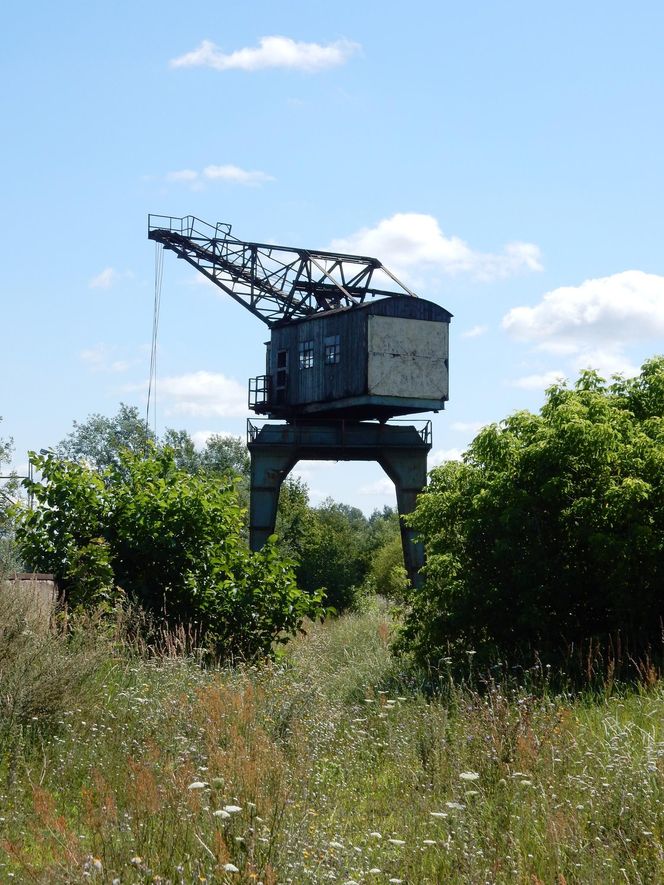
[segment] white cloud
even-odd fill
[[[372,228],[363,228],[348,237],[333,240],[332,250],[376,257],[389,268],[405,275],[412,270],[436,270],[447,274],[468,273],[481,280],[488,280],[510,276],[521,271],[538,271],[542,269],[539,248],[534,244],[518,242],[507,244],[499,254],[485,253],[474,250],[458,236],[446,236],[442,231],[436,218],[430,215],[418,213],[397,213],[383,220]]]
[[[184,169],[182,170],[169,172],[166,176],[167,180],[171,181],[192,183],[197,180],[199,176],[198,172],[190,169]]]
[[[118,275],[117,271],[111,267],[107,267],[89,281],[89,288],[101,288],[106,289],[110,288],[117,279]]]
[[[165,403],[166,415],[182,414],[204,417],[238,417],[247,415],[247,392],[245,386],[223,374],[200,371],[181,375],[159,378],[157,388],[157,398]]]
[[[633,375],[639,371],[625,354],[625,349],[635,342],[659,339],[664,335],[664,277],[635,270],[629,270],[606,277],[589,279],[576,286],[561,287],[545,293],[538,305],[514,307],[503,317],[502,326],[515,339],[532,344],[539,350],[567,360],[571,373],[586,368],[596,368],[605,378],[617,373]],[[518,387],[540,388],[561,372],[547,372],[543,375],[529,376],[514,382]]]
[[[125,271],[121,272],[112,267],[107,267],[97,275],[90,279],[88,284],[90,288],[96,288],[109,289],[118,283],[119,281],[131,279],[134,274],[130,271]]]
[[[488,325],[475,325],[466,331],[460,334],[462,338],[473,338],[481,336],[485,334],[488,330]]]
[[[209,165],[203,170],[203,174],[206,179],[228,181],[241,184],[250,185],[260,184],[269,181],[274,181],[273,177],[261,171],[247,171],[235,165],[229,164],[224,165]]]
[[[246,170],[234,164],[226,164],[216,165],[212,164],[207,166],[200,172],[190,169],[185,169],[169,172],[165,175],[167,181],[188,184],[195,190],[201,190],[204,183],[212,181],[221,181],[248,186],[255,186],[275,180],[273,176],[258,170]]]
[[[197,431],[190,434],[192,440],[196,449],[201,450],[205,449],[206,446],[211,437],[217,437],[235,439],[245,442],[245,437],[239,435],[231,432],[223,431],[211,431]]]
[[[623,353],[619,347],[613,348],[600,346],[576,353],[571,362],[575,375],[584,369],[595,369],[602,376],[608,378],[615,374],[621,374],[628,378],[639,374],[639,368]]]
[[[382,496],[395,494],[395,487],[393,482],[389,478],[385,477],[377,480],[372,483],[361,486],[358,490],[358,494],[365,496],[378,495]]]
[[[553,370],[542,373],[525,376],[513,381],[512,386],[523,389],[530,390],[544,390],[552,385],[565,379],[565,373],[557,370]]]
[[[456,448],[451,448],[435,451],[429,457],[429,463],[430,467],[436,467],[448,461],[462,461],[463,450]]]
[[[502,326],[517,339],[536,343],[543,349],[556,348],[562,345],[574,351],[590,342],[611,342],[622,345],[630,341],[664,335],[664,277],[635,270],[631,270],[606,277],[586,280],[578,286],[560,287],[545,294],[539,304],[532,307],[515,307],[503,319]]]
[[[170,61],[170,66],[175,68],[186,67],[208,67],[219,71],[232,70],[253,71],[270,68],[282,68],[313,72],[343,64],[360,49],[359,44],[343,39],[324,45],[316,43],[298,42],[288,37],[275,35],[260,38],[258,47],[246,47],[227,54],[222,51],[211,41],[203,40],[198,48]]]

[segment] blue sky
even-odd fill
[[[3,13],[0,62],[3,254],[0,272],[2,343],[0,350],[0,435],[13,435],[19,467],[27,451],[55,444],[90,413],[115,414],[121,400],[145,410],[154,287],[154,246],[146,237],[148,212],[230,222],[239,238],[374,254],[424,296],[452,311],[450,407],[434,419],[433,463],[460,453],[479,427],[521,408],[539,409],[546,386],[559,374],[574,379],[582,366],[631,374],[645,358],[664,351],[663,4],[479,2],[256,2],[250,4],[151,2],[37,2],[13,5]],[[185,427],[200,440],[209,432],[244,434],[247,378],[262,372],[265,326],[168,253],[165,258],[158,359],[157,428]],[[378,465],[300,465],[315,502],[328,494],[369,511],[395,499]]]

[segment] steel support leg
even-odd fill
[[[420,449],[407,451],[401,450],[392,451],[384,450],[378,460],[386,473],[395,485],[405,567],[410,581],[415,587],[420,581],[420,570],[424,563],[424,551],[422,543],[416,539],[414,530],[404,523],[403,517],[415,509],[417,498],[426,485],[427,479],[427,451]]]
[[[254,551],[260,550],[274,531],[281,485],[294,465],[297,459],[291,449],[261,447],[252,449],[251,456],[250,518],[250,549]]]
[[[412,426],[339,421],[324,424],[282,425],[266,424],[252,438],[248,445],[251,461],[250,544],[252,550],[260,550],[274,530],[281,484],[298,460],[372,460],[378,462],[395,485],[399,516],[403,517],[414,510],[417,497],[427,483],[427,455],[431,447],[430,436],[424,437]],[[422,544],[414,540],[414,532],[400,519],[400,524],[405,568],[411,582],[417,585],[424,558]]]

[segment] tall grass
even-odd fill
[[[23,743],[13,779],[0,793],[0,880],[29,882],[296,883],[570,883],[655,882],[664,880],[664,691],[659,683],[619,695],[556,695],[494,684],[479,691],[452,682],[440,698],[423,696],[390,655],[391,623],[387,612],[377,608],[310,628],[276,663],[233,670],[202,669],[195,653],[128,653],[117,642],[107,643],[95,666],[95,697],[74,691],[41,737]]]

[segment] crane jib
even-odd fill
[[[180,218],[150,215],[147,236],[186,261],[269,326],[287,321],[362,304],[369,297],[417,297],[375,258],[238,240],[231,233],[230,224],[210,225],[191,216]]]

